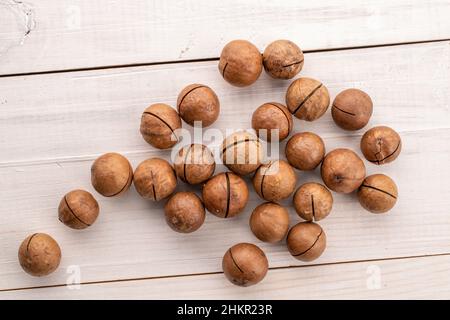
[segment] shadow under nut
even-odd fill
[[[260,166],[253,178],[253,185],[255,190],[260,197],[268,201],[272,201],[276,202],[285,199],[291,195],[295,188],[297,180],[296,175],[292,167],[284,160],[276,160]]]
[[[117,153],[107,153],[96,159],[91,167],[91,182],[95,190],[102,195],[106,197],[114,197],[122,194],[128,190],[133,180],[133,170],[127,158]]]
[[[222,266],[224,274],[229,281],[235,285],[247,287],[255,284],[263,280],[268,270],[269,264],[266,256],[262,250],[255,245],[248,243],[239,243],[227,250],[222,260]]]
[[[139,164],[134,173],[134,184],[137,191],[143,198],[155,201],[158,201],[167,197],[174,192],[177,184],[177,181],[174,170],[170,164],[166,160],[159,158],[152,158],[144,161]]]
[[[313,121],[321,117],[326,111],[330,103],[330,99],[328,89],[320,82],[314,79],[304,77],[295,80],[288,88],[286,94],[286,103],[289,110],[293,115],[300,119],[308,121]]]
[[[57,242],[50,236],[44,233],[35,233],[35,234],[28,236],[20,245],[18,253],[19,262],[24,271],[33,276],[37,276],[37,277],[49,275],[57,269],[61,260],[61,250]]]
[[[177,108],[181,118],[190,125],[193,126],[195,122],[201,121],[201,126],[205,127],[209,126],[217,120],[220,112],[220,105],[218,97],[210,87],[200,84],[191,84],[183,89],[179,95],[177,101]]]
[[[73,190],[65,195],[61,200],[58,209],[58,216],[60,221],[69,227],[76,229],[84,229],[92,225],[96,220],[99,214],[99,206],[96,200],[89,192],[82,190]]]
[[[399,134],[394,130],[386,126],[379,126],[372,128],[365,133],[361,139],[360,147],[363,154],[368,161],[378,165],[389,163],[395,160],[400,154],[402,147],[402,142]]]
[[[362,183],[366,175],[366,171],[364,163],[358,155],[353,150],[342,148],[341,148],[330,151],[325,157],[321,166],[321,173],[322,179],[327,187],[335,192],[346,193],[350,193],[356,190]]]
[[[394,181],[389,177],[383,174],[375,174],[367,177],[363,182],[358,191],[358,199],[362,207],[373,213],[384,213],[390,210],[395,206],[398,196],[398,190]]]
[[[230,172],[220,173],[212,178],[203,186],[202,193],[203,202],[207,210],[218,217],[225,218],[233,217],[242,212],[247,204],[249,195],[247,186],[244,180],[238,176]]]
[[[322,228],[317,224],[313,222],[300,222],[291,228],[287,236],[287,245],[289,251],[293,257],[299,260],[307,262],[317,259],[324,251],[326,247],[326,235]]]
[[[159,149],[167,149],[172,147],[179,141],[175,131],[181,128],[181,121],[175,109],[165,104],[153,104],[144,110],[141,119],[140,132],[146,142]]]

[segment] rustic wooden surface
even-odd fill
[[[450,244],[450,196],[448,164],[450,160],[450,3],[446,1],[322,1],[306,4],[285,1],[277,3],[194,1],[135,1],[129,4],[103,0],[95,1],[28,1],[0,0],[0,40],[0,299],[29,298],[309,298],[450,298],[449,268]],[[241,89],[228,86],[217,70],[217,58],[223,45],[233,38],[250,39],[262,50],[267,43],[279,38],[292,39],[307,51],[302,75],[319,79],[329,88],[332,98],[344,88],[357,87],[369,92],[374,102],[374,114],[368,126],[386,124],[399,131],[403,140],[403,152],[394,163],[379,167],[366,162],[368,173],[382,172],[392,176],[399,186],[400,194],[396,207],[387,215],[373,215],[360,208],[355,195],[335,195],[334,211],[321,224],[327,233],[328,246],[322,257],[308,265],[291,258],[284,244],[270,245],[259,242],[248,229],[248,218],[253,208],[261,201],[253,191],[245,213],[234,219],[222,220],[208,213],[205,225],[197,233],[182,235],[172,232],[165,223],[161,204],[150,203],[140,198],[133,188],[124,197],[109,199],[97,195],[102,211],[96,225],[84,231],[71,231],[57,220],[56,209],[63,194],[76,187],[91,191],[89,169],[93,159],[104,152],[115,151],[125,154],[135,167],[143,159],[153,156],[169,157],[171,153],[154,150],[143,141],[138,130],[141,112],[148,105],[157,101],[175,105],[178,92],[187,84],[197,82],[209,84],[220,96],[222,112],[214,127],[221,130],[249,128],[252,111],[265,101],[284,101],[284,93],[290,82],[273,80],[264,74],[253,86]],[[248,288],[238,288],[228,283],[221,273],[221,257],[228,247],[242,241],[256,243],[266,251],[272,269],[261,284]],[[17,248],[24,237],[35,232],[46,232],[54,236],[62,247],[63,259],[59,270],[46,278],[32,278],[23,272],[17,262]],[[321,134],[328,150],[338,147],[351,147],[360,154],[359,139],[365,130],[349,133],[335,127],[329,111],[313,124],[295,119],[295,132],[308,130]],[[310,173],[298,172],[299,183],[321,180],[318,171]],[[65,286],[73,280],[73,270],[80,270],[79,286]],[[290,207],[292,225],[300,220]],[[188,188],[180,182],[179,190]]]

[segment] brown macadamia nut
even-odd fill
[[[294,43],[288,40],[278,40],[269,44],[266,48],[263,54],[263,64],[266,72],[272,77],[278,79],[291,79],[301,71],[304,63],[304,56],[302,50]]]
[[[133,169],[127,158],[117,153],[106,153],[95,160],[91,168],[91,183],[97,192],[106,197],[112,197],[122,194],[128,190],[133,180]]]
[[[331,192],[324,186],[321,184],[312,182],[310,183],[306,183],[299,187],[295,193],[293,199],[294,207],[298,215],[305,220],[310,221],[319,221],[327,217],[331,211],[333,203],[333,198]]]
[[[302,132],[294,135],[290,138],[286,146],[285,151],[286,157],[289,163],[294,167],[300,170],[314,170],[322,161],[324,157],[325,153],[325,148],[323,140],[317,135],[313,133],[309,132]]]
[[[44,233],[36,233],[29,236],[22,242],[18,252],[18,256],[20,264],[24,271],[33,276],[37,276],[37,277],[49,275],[57,269],[60,263],[61,257],[61,250],[57,242],[50,236]]]
[[[321,176],[326,186],[333,191],[343,193],[351,193],[359,187],[363,181],[366,174],[365,165],[359,156],[352,150],[343,148],[339,148],[332,151],[327,154],[324,159],[321,166]]]
[[[231,282],[236,285],[245,287],[253,285],[263,280],[268,270],[268,261],[264,252],[256,245],[248,243],[240,243],[231,247],[225,254],[222,261],[222,268],[227,279]]]
[[[159,158],[152,158],[144,161],[139,164],[134,173],[134,184],[137,191],[142,197],[149,200],[158,201],[167,197],[174,192],[177,184],[176,176],[173,168],[166,160]]]
[[[287,137],[292,129],[293,123],[292,116],[287,108],[282,104],[274,102],[270,102],[262,105],[255,110],[252,117],[252,126],[259,138],[263,139],[270,142],[273,140],[280,141]],[[278,136],[278,140],[274,138]],[[278,131],[271,131],[276,130]]]
[[[284,239],[289,229],[289,215],[287,209],[277,203],[267,202],[258,206],[254,209],[250,218],[250,227],[254,235],[260,240],[265,242],[274,243],[278,242]]]
[[[363,128],[368,123],[373,111],[373,105],[370,96],[366,93],[358,89],[348,89],[339,93],[334,100],[332,107],[332,118],[337,125],[343,129],[354,131]]]
[[[248,201],[249,194],[247,186],[244,180],[238,176],[230,172],[221,173],[211,178],[203,187],[202,196],[205,206],[210,213],[222,218],[227,218],[235,216],[243,211]]]
[[[277,160],[275,161],[271,161],[267,164],[260,165],[253,178],[253,185],[255,190],[260,197],[268,201],[274,201],[274,202],[282,200],[290,196],[295,188],[297,180],[294,170],[285,160]]]
[[[398,190],[394,181],[389,177],[383,174],[374,174],[366,177],[358,191],[358,198],[361,205],[367,210],[373,213],[385,213],[394,207],[398,197]]]
[[[184,147],[177,153],[174,166],[177,176],[184,182],[191,184],[199,184],[204,182],[210,178],[214,174],[215,168],[215,161],[212,153],[206,145],[198,144],[192,144]]]
[[[218,68],[224,79],[231,84],[238,87],[244,87],[253,84],[259,77],[262,71],[263,66],[262,61],[262,56],[258,49],[251,42],[244,40],[233,40],[224,47],[221,53]]]
[[[191,84],[184,88],[179,95],[177,101],[177,109],[181,118],[187,123],[192,126],[194,126],[194,122],[202,122],[199,124],[203,127],[209,126],[217,120],[220,112],[220,105],[218,97],[210,87],[202,84]]]
[[[386,126],[377,126],[367,131],[363,136],[360,143],[361,151],[367,160],[378,165],[389,163],[395,160],[400,154],[402,146],[400,135],[394,130]]]
[[[59,220],[67,226],[74,229],[84,229],[92,225],[96,220],[99,214],[99,207],[98,203],[91,193],[84,190],[73,190],[65,195],[60,202],[58,209]]]
[[[263,148],[259,139],[254,135],[245,131],[238,131],[228,136],[223,142],[221,152],[223,164],[225,164],[230,170],[239,175],[246,175],[255,171],[260,165],[264,155]]]
[[[167,224],[175,231],[182,233],[190,233],[195,231],[201,227],[205,219],[205,210],[201,200],[194,192],[177,192],[168,201],[164,207],[166,220]]]
[[[326,111],[330,103],[330,99],[328,89],[320,82],[314,79],[303,77],[297,79],[291,83],[286,92],[286,103],[289,110],[294,116],[300,119],[308,121],[313,121],[321,117]]]
[[[181,128],[181,120],[175,109],[166,104],[158,103],[159,104],[154,104],[145,109],[142,115],[141,120],[140,131],[145,141],[154,147],[160,149],[167,149],[173,147],[178,141],[177,130]]]
[[[287,236],[287,247],[292,256],[299,260],[307,262],[317,259],[324,251],[326,247],[326,235],[322,228],[317,224],[313,222],[300,222],[290,229]]]

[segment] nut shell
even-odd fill
[[[288,136],[292,129],[293,125],[293,121],[292,116],[287,108],[283,105],[279,103],[274,102],[270,102],[264,104],[257,108],[253,114],[252,119],[252,126],[255,130],[259,138],[266,140],[270,142],[273,140],[279,141],[283,140]],[[275,135],[272,137],[272,130],[278,130],[278,139],[275,139]]]
[[[289,163],[294,167],[300,170],[314,170],[322,161],[324,157],[325,153],[325,146],[323,140],[317,135],[311,132],[304,132],[296,134],[290,138],[286,146],[285,151],[286,157]]]
[[[254,244],[246,243],[240,243],[231,247],[225,254],[222,261],[222,266],[225,276],[231,282],[236,285],[245,287],[253,285],[263,280],[268,270],[268,261],[266,256],[262,250]]]
[[[59,220],[67,226],[74,229],[84,229],[92,225],[96,220],[99,214],[99,207],[98,203],[91,193],[84,190],[73,190],[65,195],[60,202],[58,209]]]
[[[191,84],[184,88],[180,93],[177,100],[177,109],[181,118],[187,123],[192,126],[194,126],[194,122],[201,122],[201,126],[205,127],[209,126],[217,120],[220,112],[220,105],[218,97],[210,87],[202,84]]]
[[[97,192],[106,197],[112,197],[122,194],[128,190],[133,180],[133,169],[127,158],[117,153],[107,153],[96,159],[91,168],[91,183]]]
[[[159,158],[152,158],[144,161],[139,164],[134,173],[134,184],[137,191],[142,197],[149,200],[158,201],[167,197],[174,192],[177,184],[177,181],[174,170],[170,164],[166,160]]]
[[[339,93],[334,100],[332,107],[332,117],[336,124],[343,129],[352,131],[361,129],[368,124],[373,111],[373,104],[369,95],[363,91],[356,89],[348,89]]]
[[[263,148],[259,139],[254,135],[245,131],[239,131],[230,135],[223,141],[221,151],[222,161],[230,170],[239,175],[246,175],[255,171],[260,165],[264,155],[263,152]]]
[[[238,87],[244,87],[253,84],[259,77],[262,71],[263,66],[262,63],[262,56],[258,49],[251,42],[244,40],[233,40],[224,47],[221,53],[218,68],[224,79],[231,84]]]
[[[278,242],[284,239],[289,229],[289,214],[286,208],[278,204],[270,202],[262,203],[254,209],[250,218],[250,227],[254,235],[260,240],[265,242],[274,243]]]
[[[299,187],[295,193],[293,199],[294,207],[298,215],[305,220],[310,221],[319,221],[327,217],[331,211],[333,203],[333,197],[330,191],[324,186],[321,184],[312,182],[310,183],[306,183]]]
[[[190,233],[199,229],[205,221],[205,210],[201,200],[194,192],[177,192],[168,201],[164,207],[166,220],[167,224],[175,231],[182,233]]]
[[[363,136],[360,144],[361,150],[366,159],[371,162],[378,165],[389,163],[395,160],[400,154],[402,147],[402,142],[399,134],[394,130],[386,126],[377,126],[367,131]]]
[[[158,103],[146,108],[143,113],[141,119],[140,131],[145,141],[154,147],[160,149],[167,149],[173,147],[178,141],[177,130],[182,127],[181,120],[175,109],[166,104]]]
[[[294,43],[288,40],[278,40],[269,44],[266,48],[263,54],[263,63],[265,71],[272,77],[278,79],[291,79],[301,71],[304,63],[304,56],[302,50]]]
[[[398,196],[398,190],[394,181],[389,177],[383,174],[374,174],[366,177],[358,191],[358,198],[361,205],[367,210],[373,213],[385,213],[395,206]]]
[[[297,180],[294,170],[285,160],[276,160],[260,166],[253,178],[253,185],[258,195],[262,198],[268,201],[274,201],[274,202],[282,200],[290,196],[295,188]]]
[[[20,264],[24,271],[33,276],[37,276],[37,277],[49,275],[57,269],[60,263],[61,257],[61,250],[57,242],[50,236],[44,233],[36,233],[29,236],[22,242],[18,252],[18,256]]]
[[[247,186],[244,180],[238,176],[230,172],[218,174],[212,178],[203,186],[202,195],[203,201],[208,211],[217,216],[223,218],[227,218],[235,216],[243,211],[248,201],[249,194]]]
[[[287,238],[287,246],[289,251],[293,257],[299,260],[307,262],[317,259],[324,251],[326,247],[326,235],[322,228],[317,224],[313,222],[301,222],[292,227],[288,233]]]
[[[215,168],[215,162],[214,157],[209,148],[204,145],[198,144],[191,144],[180,149],[175,160],[174,168],[178,177],[184,182],[191,184],[199,184],[204,182],[210,178],[214,174]]]
[[[291,83],[286,92],[286,104],[290,112],[297,118],[308,121],[313,121],[321,117],[326,111],[330,103],[330,99],[328,89],[320,82],[311,78],[302,77],[297,79]]]
[[[365,165],[359,156],[353,151],[349,149],[340,148],[332,151],[327,154],[324,159],[321,166],[321,176],[326,186],[333,191],[343,193],[351,193],[359,187],[363,181],[366,174]]]

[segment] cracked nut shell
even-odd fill
[[[367,210],[373,213],[385,213],[394,207],[398,197],[398,190],[394,181],[389,177],[383,174],[374,174],[366,177],[358,191],[358,198],[361,205]]]
[[[159,158],[150,158],[140,163],[134,173],[134,184],[137,191],[143,198],[155,201],[158,201],[167,197],[174,192],[177,184],[177,179],[173,168],[166,160]]]
[[[244,180],[238,176],[230,172],[227,172],[218,174],[212,178],[203,186],[202,193],[203,201],[207,210],[218,217],[227,218],[235,216],[243,211],[248,201],[249,194],[247,186]]]
[[[215,168],[215,162],[214,157],[209,148],[201,144],[192,144],[186,146],[179,150],[176,157],[174,166],[177,176],[184,182],[190,184],[199,184],[204,182],[210,178],[214,174]]]
[[[291,83],[286,92],[286,104],[290,112],[297,118],[308,121],[313,121],[321,117],[326,111],[330,103],[330,99],[328,89],[320,82],[311,78],[303,77],[297,79]]]
[[[325,148],[323,140],[317,135],[311,132],[301,132],[303,133],[298,133],[291,137],[287,143],[285,150],[286,157],[289,163],[294,167],[300,170],[314,170],[322,161],[324,157],[325,153]]]
[[[167,149],[172,147],[179,141],[175,131],[182,127],[181,120],[176,110],[167,104],[157,103],[146,108],[143,113],[141,119],[140,131],[145,141],[154,147],[160,149]]]
[[[396,131],[386,126],[377,126],[367,131],[363,136],[360,144],[361,150],[366,159],[371,162],[378,165],[389,163],[395,160],[399,155],[402,148],[402,144],[400,136]]]
[[[333,191],[343,193],[351,193],[359,187],[363,181],[366,174],[365,165],[359,156],[352,150],[343,148],[339,148],[332,151],[327,154],[324,159],[321,166],[321,176],[326,186]]]
[[[187,123],[192,126],[194,126],[194,122],[201,122],[201,126],[205,127],[209,126],[217,120],[220,112],[220,105],[218,97],[210,87],[202,84],[191,84],[183,89],[178,96],[177,103],[177,109],[181,118]]]
[[[283,105],[279,103],[274,102],[270,102],[262,105],[255,110],[252,117],[252,127],[256,132],[259,138],[263,139],[270,142],[275,139],[276,135],[272,136],[272,130],[278,130],[278,139],[275,141],[280,141],[285,139],[291,131],[293,126],[293,121],[292,116],[287,108]]]
[[[264,51],[263,56],[263,63],[265,71],[272,77],[278,79],[291,79],[301,71],[304,63],[304,56],[302,50],[294,43],[288,40],[276,40],[268,45]]]
[[[166,222],[174,231],[182,233],[190,233],[199,229],[205,221],[205,210],[201,200],[194,192],[178,192],[173,195],[164,206]]]
[[[127,158],[117,153],[106,153],[95,160],[91,168],[91,183],[97,192],[106,197],[113,197],[122,194],[128,190],[133,180],[133,169]]]
[[[218,68],[224,79],[231,84],[238,87],[244,87],[253,84],[259,77],[262,71],[263,66],[262,61],[262,56],[257,47],[248,41],[244,40],[233,40],[224,47],[221,53]]]
[[[252,232],[258,239],[265,242],[274,243],[278,242],[284,239],[289,229],[289,214],[286,208],[278,204],[270,202],[266,202],[257,206],[253,211],[249,221]]]
[[[260,197],[268,201],[274,201],[274,202],[282,200],[290,196],[295,188],[297,180],[294,170],[285,160],[276,160],[260,166],[253,178],[253,185],[255,190]]]
[[[21,243],[18,253],[19,262],[24,271],[30,275],[39,277],[49,275],[57,269],[60,263],[61,257],[61,250],[57,242],[50,236],[44,233],[36,233],[29,236]]]
[[[230,170],[239,175],[246,175],[255,171],[260,165],[263,158],[263,147],[257,136],[245,131],[238,131],[228,136],[223,142],[221,151],[222,161]]]
[[[331,211],[333,203],[333,197],[330,191],[326,187],[321,184],[313,182],[309,182],[311,183],[306,183],[299,187],[295,193],[293,199],[294,207],[298,215],[305,220],[310,221],[319,221],[327,217]]]
[[[354,131],[363,128],[368,123],[373,111],[373,104],[369,95],[360,89],[347,89],[341,92],[336,96],[332,105],[332,118],[337,125],[343,129]]]
[[[92,225],[96,220],[99,214],[99,207],[98,203],[91,193],[84,190],[73,190],[65,195],[60,202],[58,209],[59,220],[67,226],[74,229],[84,229]]]
[[[317,224],[313,222],[300,222],[290,229],[287,236],[287,246],[289,251],[293,257],[299,260],[307,262],[317,259],[324,251],[326,247],[326,235],[322,228]]]
[[[222,268],[227,279],[232,283],[236,285],[245,287],[253,285],[263,280],[268,270],[268,261],[264,252],[256,245],[248,243],[240,243],[231,247],[225,254],[222,261]]]

